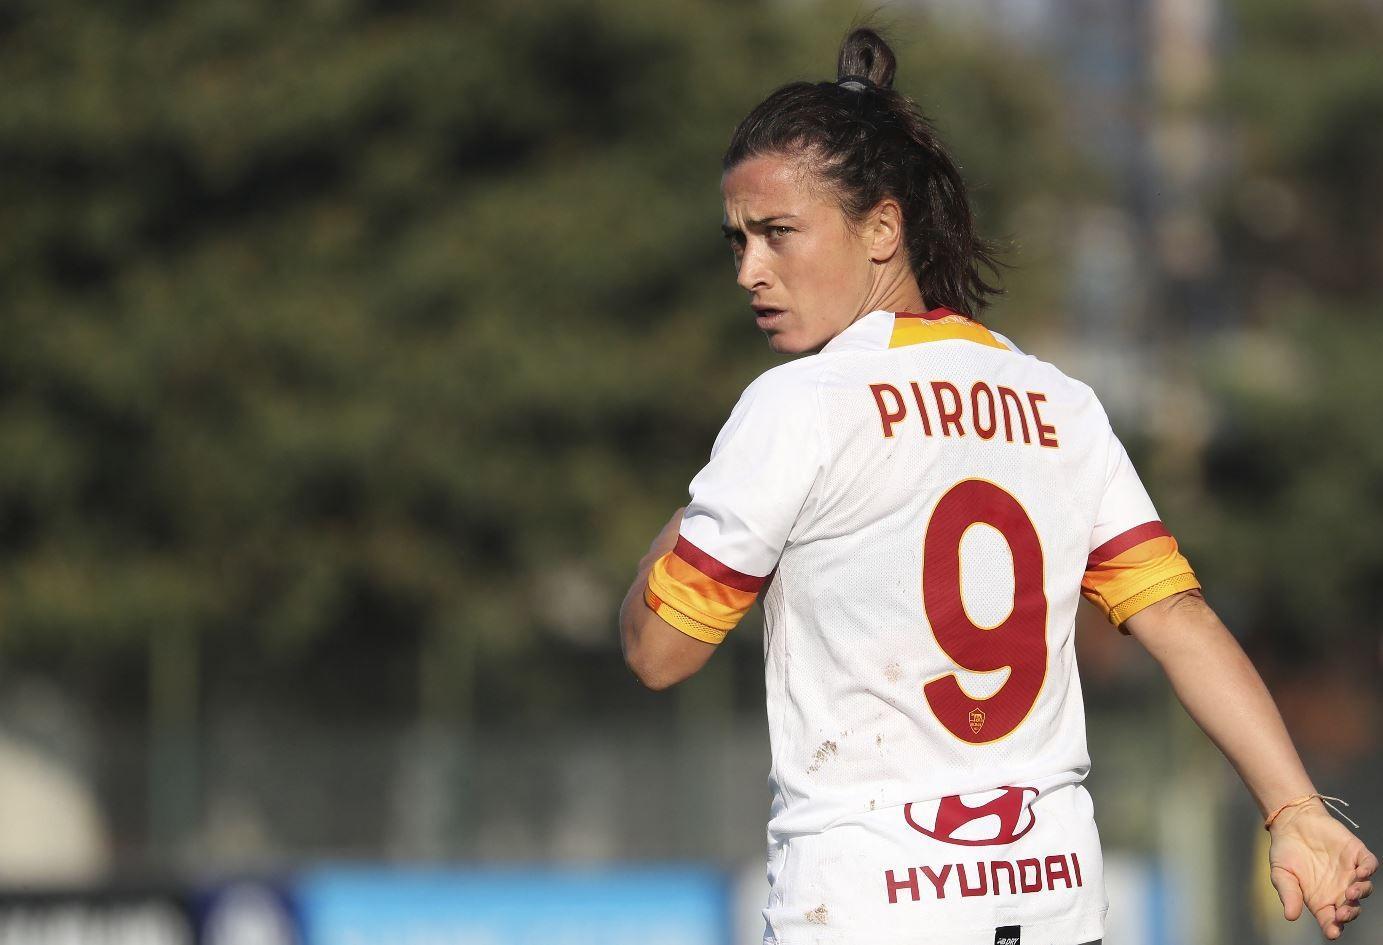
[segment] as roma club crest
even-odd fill
[[[986,719],[986,715],[980,708],[976,707],[970,711],[968,718],[970,728],[974,734],[978,735],[984,725]]]

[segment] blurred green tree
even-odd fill
[[[6,342],[0,349],[0,642],[9,661],[76,681],[102,706],[139,716],[148,685],[158,718],[190,725],[200,703],[281,703],[319,715],[538,715],[627,703],[629,690],[591,684],[618,676],[612,616],[634,560],[684,491],[740,389],[772,361],[752,328],[719,238],[718,156],[735,121],[774,85],[794,77],[828,77],[853,7],[686,0],[657,4],[567,0],[452,5],[341,0],[291,5],[238,0],[153,4],[9,3],[0,17],[0,262]],[[1060,121],[1060,99],[1041,66],[980,36],[950,37],[907,17],[900,21],[901,83],[936,113],[975,186],[984,230],[1005,236],[1027,200],[1078,186]],[[1059,246],[1013,274],[1015,311],[1052,311],[1060,298]]]
[[[1187,536],[1200,559],[1215,573],[1215,596],[1255,638],[1255,644],[1299,671],[1302,663],[1347,653],[1346,662],[1365,673],[1376,658],[1383,593],[1383,538],[1375,527],[1383,515],[1383,422],[1370,400],[1378,390],[1375,341],[1383,342],[1383,268],[1379,264],[1383,224],[1383,76],[1376,59],[1383,42],[1383,18],[1376,5],[1345,0],[1303,6],[1282,0],[1235,0],[1231,8],[1231,40],[1221,104],[1229,117],[1235,167],[1220,202],[1220,230],[1243,321],[1238,332],[1204,348],[1203,370],[1220,410],[1217,430],[1205,454],[1206,490]]]

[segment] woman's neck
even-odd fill
[[[877,285],[859,314],[860,317],[873,311],[910,312],[922,313],[928,310],[915,276],[908,266],[899,266],[892,269]]]

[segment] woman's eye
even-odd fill
[[[783,226],[772,226],[768,228],[769,237],[778,238],[782,238],[792,231],[791,227]]]

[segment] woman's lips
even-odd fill
[[[755,309],[756,321],[757,326],[762,329],[772,327],[786,314],[786,310],[767,308],[762,309]]]

